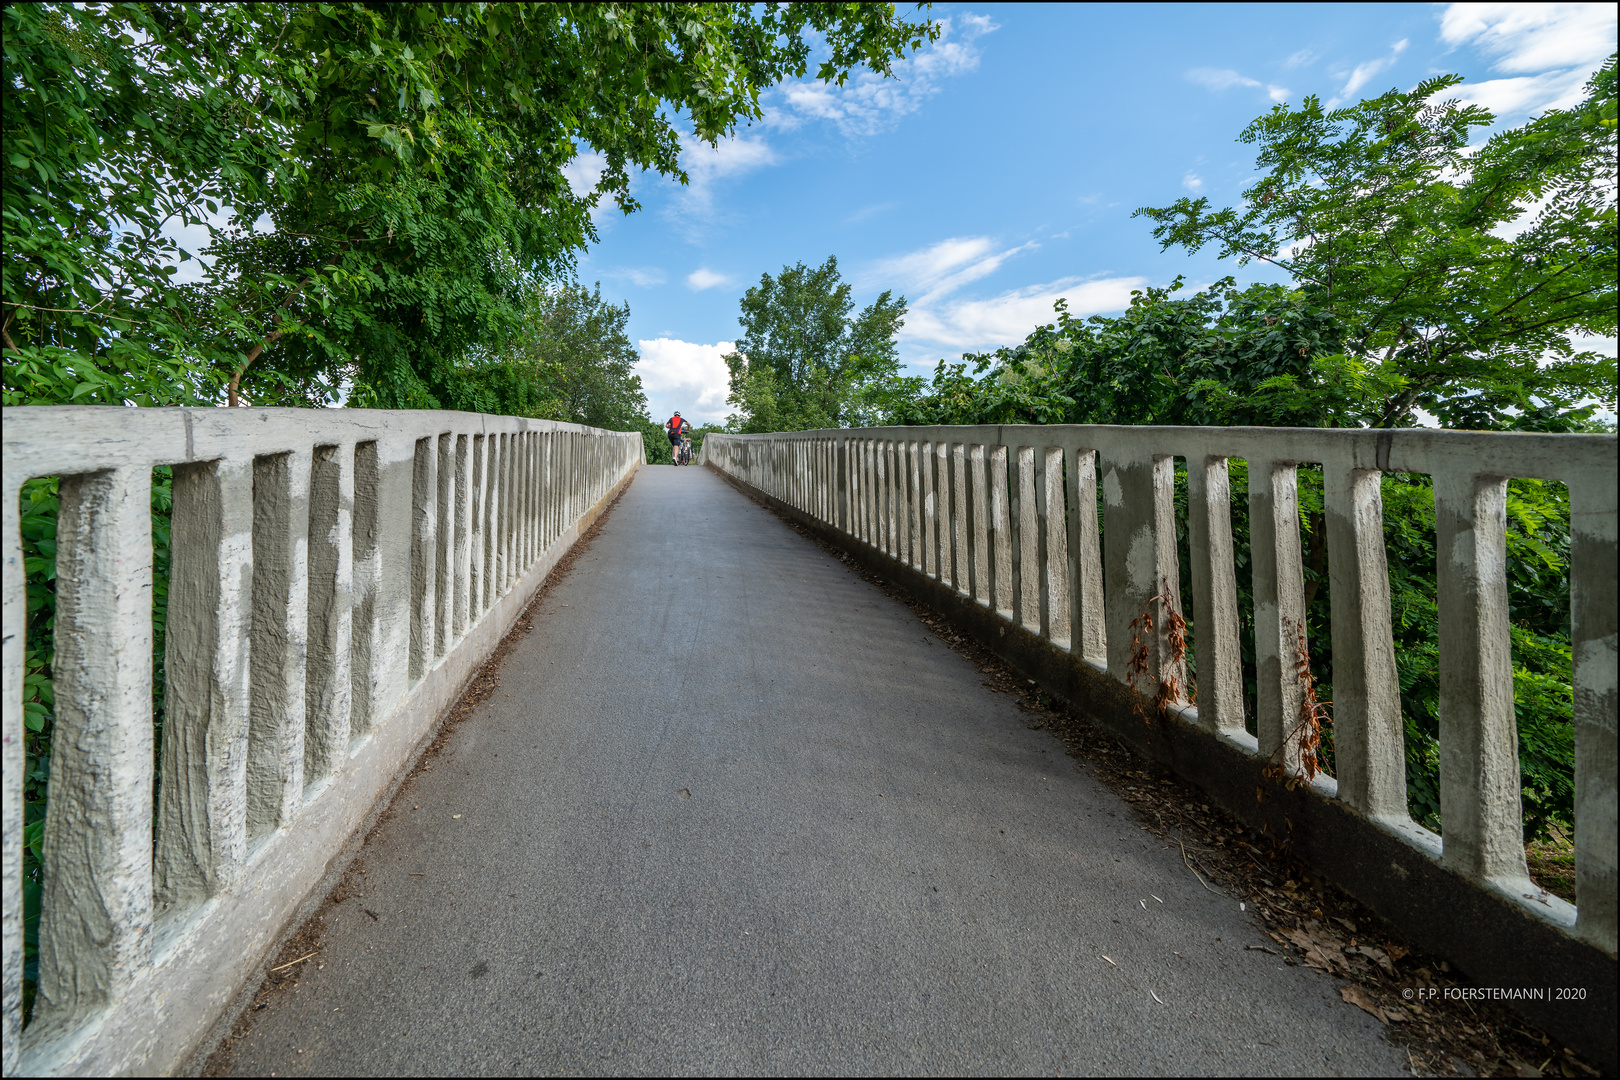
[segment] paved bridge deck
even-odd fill
[[[1400,1073],[1406,1060],[1368,1015],[1342,1002],[1332,979],[1244,946],[1266,940],[1235,901],[1209,892],[1047,733],[1029,730],[1012,700],[982,687],[982,676],[905,610],[705,469],[644,468],[502,667],[500,689],[454,731],[443,753],[405,789],[396,815],[364,849],[364,894],[332,908],[318,965],[305,964],[295,991],[275,994],[229,1059],[241,1074],[1021,1072],[1076,1073]]]

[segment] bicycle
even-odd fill
[[[680,443],[675,456],[675,465],[691,465],[692,441],[688,438],[683,438]]]

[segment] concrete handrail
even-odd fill
[[[1333,733],[1337,780],[1319,776],[1309,788],[1510,904],[1614,956],[1616,943],[1616,437],[1439,431],[1087,426],[987,426],[818,430],[766,435],[708,435],[701,459],[716,469],[1039,638],[1072,660],[1151,697],[1186,687],[1185,669],[1166,636],[1169,611],[1181,609],[1173,498],[1175,457],[1187,462],[1198,703],[1172,702],[1180,719],[1230,747],[1299,774],[1299,748],[1290,738],[1304,690],[1294,663],[1305,615],[1296,464],[1320,463],[1324,474],[1334,663]],[[1507,478],[1539,478],[1567,483],[1571,499],[1577,907],[1530,887],[1522,835],[1505,559]],[[1437,508],[1442,838],[1412,822],[1406,804],[1403,729],[1393,641],[1380,476],[1384,471],[1431,475]],[[1247,460],[1258,674],[1256,738],[1245,731],[1228,467],[1231,457]],[[1144,673],[1139,653],[1133,670],[1133,621],[1145,610],[1153,615]],[[1102,489],[1102,543],[1095,510]]]
[[[195,1048],[443,712],[515,621],[550,568],[643,459],[642,435],[522,418],[430,411],[32,407],[6,410],[4,428],[3,1056],[6,1074],[167,1072]],[[44,844],[37,995],[29,1028],[21,1029],[23,689],[26,603],[18,517],[21,484],[37,476],[60,476],[52,761]],[[151,470],[174,466],[161,777],[153,776]]]

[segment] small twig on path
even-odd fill
[[[1178,846],[1180,846],[1183,857],[1184,863],[1187,867],[1207,890],[1218,894],[1218,891],[1207,884],[1197,870],[1192,867],[1185,851],[1184,843],[1178,840]]]
[[[281,970],[285,968],[290,967],[314,956],[320,951],[317,950],[288,963],[269,969],[272,972]]]

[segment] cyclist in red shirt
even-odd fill
[[[675,463],[679,465],[679,455],[680,445],[686,432],[690,430],[690,424],[682,418],[678,409],[664,426],[670,441],[672,457]]]

